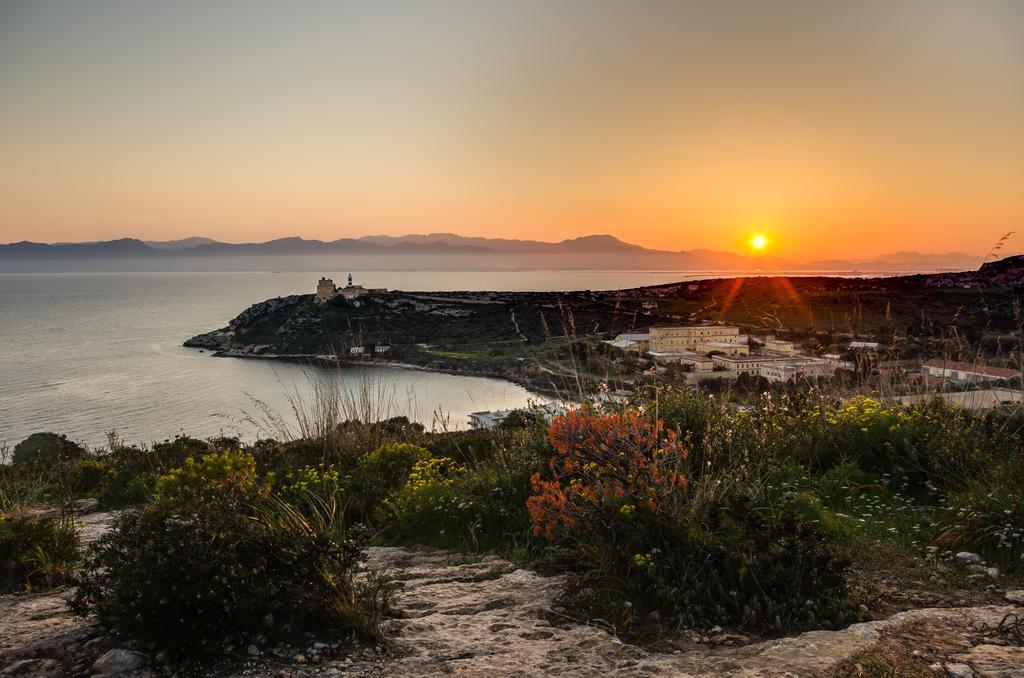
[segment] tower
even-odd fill
[[[352,287],[353,285],[353,278],[351,273],[349,273],[348,276],[348,287]]]
[[[334,297],[338,293],[332,279],[322,277],[318,282],[315,299],[316,303],[325,303]]]

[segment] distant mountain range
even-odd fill
[[[917,252],[897,252],[863,260],[826,260],[795,262],[769,256],[753,256],[703,249],[677,251],[655,250],[624,242],[610,235],[592,235],[555,242],[462,236],[448,233],[397,236],[371,236],[324,241],[290,237],[259,243],[225,243],[202,237],[193,237],[170,241],[144,241],[132,238],[98,242],[44,244],[25,241],[0,245],[0,267],[7,263],[48,262],[106,260],[151,260],[163,269],[174,268],[174,262],[214,257],[237,257],[368,256],[391,255],[406,258],[413,254],[421,268],[430,268],[432,261],[458,267],[461,262],[474,269],[543,268],[642,269],[692,271],[855,271],[872,272],[974,270],[982,263],[979,257],[960,252],[941,254],[924,254]],[[272,260],[260,259],[271,266]]]

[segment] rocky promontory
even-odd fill
[[[188,339],[183,344],[225,356],[318,361],[387,361],[453,373],[501,377],[540,391],[559,390],[560,383],[579,374],[604,379],[634,375],[638,370],[580,352],[578,342],[613,338],[620,333],[644,331],[651,326],[713,321],[737,324],[747,331],[782,333],[795,340],[815,339],[821,345],[835,344],[841,337],[900,337],[904,341],[925,343],[952,325],[984,329],[995,341],[1017,331],[1015,304],[1024,276],[1024,257],[1017,256],[986,264],[977,271],[883,278],[793,277],[759,277],[687,280],[672,284],[623,290],[556,292],[410,292],[375,290],[352,299],[340,295],[320,304],[313,294],[274,298],[249,306],[225,326]]]

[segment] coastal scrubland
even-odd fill
[[[285,439],[175,439],[143,448],[112,437],[106,450],[85,450],[57,436],[35,437],[12,451],[12,461],[0,467],[0,583],[6,591],[68,586],[73,610],[95,618],[111,635],[204,667],[256,639],[330,628],[337,637],[387,643],[382,630],[396,586],[359,564],[368,545],[439,546],[467,553],[496,553],[524,567],[572,575],[558,607],[563,618],[613,629],[621,637],[656,648],[682,633],[718,628],[750,640],[834,627],[932,603],[992,602],[1024,573],[1024,418],[1018,410],[973,414],[937,400],[899,408],[866,396],[845,396],[808,386],[762,395],[740,407],[730,397],[661,384],[636,391],[627,402],[587,402],[550,421],[524,411],[493,430],[430,432],[402,418],[373,421],[350,419],[339,407],[314,407],[307,421],[316,424]],[[87,497],[120,514],[115,528],[79,557],[72,506]]]

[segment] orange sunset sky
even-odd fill
[[[256,241],[293,235],[319,239],[432,231],[549,240],[601,232],[660,249],[708,248],[743,252],[754,232],[767,234],[769,253],[789,258],[866,257],[896,250],[985,252],[1004,232],[1020,229],[1024,208],[1024,3],[1018,0],[622,2],[593,0],[329,2],[54,0],[50,2],[0,2],[0,241],[80,241],[132,236],[155,240],[201,235],[227,241]]]

